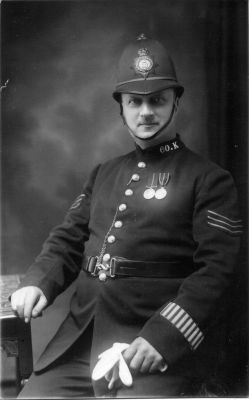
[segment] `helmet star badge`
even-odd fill
[[[154,61],[154,60],[149,51],[146,47],[142,47],[137,51],[138,55],[139,56],[134,59],[134,64],[133,69],[135,70],[136,74],[140,74],[142,75],[145,80],[150,72],[155,73],[155,67],[157,66]],[[141,34],[136,40],[141,41],[141,45],[143,40],[147,40],[147,37],[143,34]]]
[[[142,74],[144,78],[146,78],[150,72],[155,68],[153,58],[149,55],[149,51],[145,48],[142,48],[138,50],[138,56],[139,57],[135,58],[134,63],[135,71],[138,73]]]

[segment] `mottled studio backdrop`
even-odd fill
[[[174,59],[179,80],[185,86],[185,92],[180,104],[177,130],[187,145],[231,171],[238,187],[242,217],[246,223],[247,201],[246,197],[247,177],[246,169],[247,129],[247,88],[246,84],[247,66],[247,0],[149,0],[33,1],[5,1],[1,3],[2,32],[1,39],[2,63],[1,80],[2,118],[2,273],[23,273],[32,262],[52,227],[60,222],[68,208],[79,193],[88,174],[95,164],[133,149],[133,144],[120,119],[118,106],[111,96],[115,81],[115,63],[124,45],[142,32],[163,41]],[[246,262],[247,246],[244,238],[239,271],[235,286],[234,308],[231,312],[231,321],[237,320],[227,340],[227,357],[228,381],[235,380],[234,394],[244,393],[246,371],[247,319],[247,271]],[[35,321],[33,327],[40,334],[32,336],[46,343],[48,332],[46,327],[54,325],[58,313],[51,315],[51,324]],[[35,355],[40,342],[34,342]]]

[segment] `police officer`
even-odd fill
[[[210,161],[204,159],[187,148],[175,132],[174,123],[180,98],[184,89],[178,82],[172,60],[162,44],[142,35],[126,47],[120,59],[117,85],[112,97],[119,102],[123,120],[135,143],[135,150],[96,167],[92,172],[81,193],[73,203],[62,224],[53,230],[44,245],[42,251],[28,271],[19,288],[12,296],[12,308],[27,322],[38,315],[77,277],[76,289],[71,300],[70,312],[36,364],[32,376],[20,395],[25,398],[30,397],[114,396],[121,397],[194,395],[208,371],[214,367],[214,358],[209,365],[208,358],[218,344],[219,322],[223,298],[232,281],[242,228],[237,208],[237,196],[233,181],[229,173]],[[96,366],[102,364],[103,374],[96,378]]]

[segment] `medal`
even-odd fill
[[[153,175],[151,185],[147,186],[146,185],[147,189],[144,191],[143,196],[144,198],[148,200],[152,199],[155,196],[155,192],[154,188],[157,188],[157,184],[155,184],[155,175],[157,174],[153,173]]]
[[[155,190],[153,188],[149,188],[147,189],[146,189],[143,195],[144,198],[148,200],[153,198],[155,195]]]
[[[156,190],[155,194],[155,198],[158,199],[162,199],[166,197],[167,193],[166,189],[163,187],[159,188],[161,189]]]
[[[167,190],[165,188],[169,180],[169,173],[159,173],[159,183],[161,187],[160,188],[156,190],[155,194],[155,198],[159,200],[160,200],[166,197],[167,193]]]

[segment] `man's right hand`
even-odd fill
[[[46,298],[41,289],[35,286],[29,286],[16,290],[11,296],[11,305],[14,312],[18,314],[19,317],[24,319],[27,324],[30,321],[31,317],[35,318],[41,315],[48,302]]]

